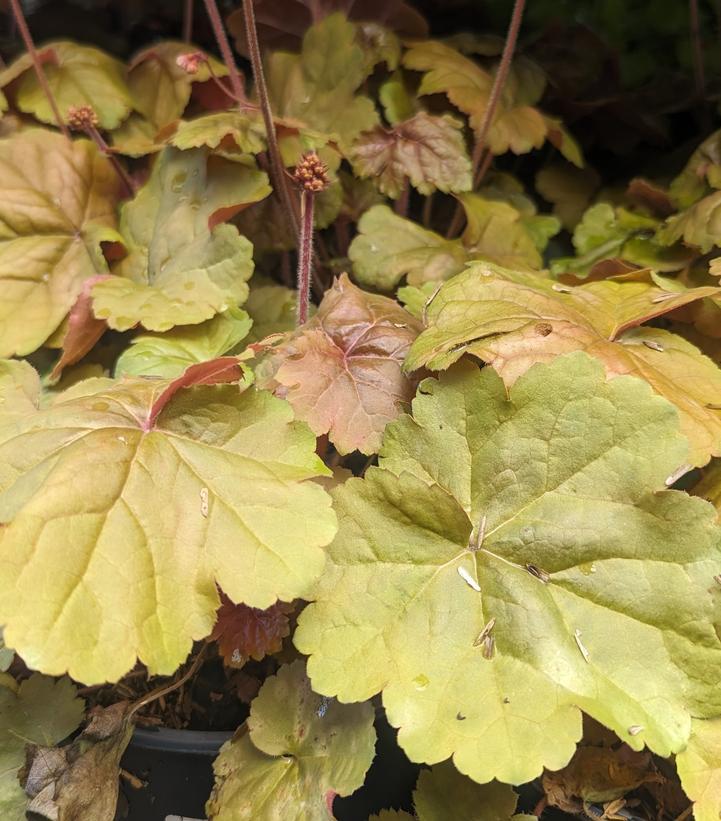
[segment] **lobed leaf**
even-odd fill
[[[389,129],[379,126],[360,135],[351,148],[350,157],[355,173],[362,178],[369,177],[373,179],[381,192],[394,199],[399,198],[408,180],[421,194],[428,195],[435,190],[446,192],[466,191],[472,187],[471,168],[460,123],[447,115],[435,116],[421,112]]]
[[[18,774],[25,762],[26,744],[48,746],[59,743],[74,731],[81,722],[84,711],[84,702],[76,696],[76,687],[67,679],[56,681],[36,673],[19,685],[16,692],[6,686],[0,686],[0,807],[4,821],[25,821],[28,799],[18,779]]]
[[[176,378],[189,366],[222,356],[238,345],[250,332],[252,322],[246,311],[238,308],[229,309],[198,325],[177,326],[164,333],[140,333],[132,339],[130,345],[118,358],[115,369],[115,376],[151,376],[167,378]]]
[[[402,363],[419,328],[417,321],[395,302],[387,298],[366,293],[354,286],[344,273],[327,292],[314,317],[271,352],[268,365],[270,374],[258,374],[259,385],[274,389],[291,403],[298,417],[306,422],[317,435],[327,433],[341,455],[357,450],[370,455],[378,450],[385,425],[397,417],[413,396],[416,383],[402,373]]]
[[[179,123],[175,132],[170,140],[170,144],[182,150],[204,147],[212,149],[229,148],[245,153],[258,154],[266,149],[265,131],[261,120],[256,116],[244,115],[237,111],[222,111]]]
[[[126,79],[125,68],[121,62],[101,50],[69,41],[55,41],[45,45],[43,49],[43,69],[49,87],[63,119],[67,119],[69,108],[88,105],[92,107],[98,117],[99,127],[107,130],[116,129],[130,113],[133,103]],[[21,112],[31,114],[42,122],[55,126],[56,121],[54,113],[33,69],[33,65],[27,54],[23,54],[0,75],[0,88],[17,78],[14,94],[15,103]]]
[[[495,782],[484,784],[477,784],[460,773],[451,762],[443,762],[421,772],[413,795],[416,815],[420,821],[442,821],[447,818],[449,807],[453,807],[453,813],[455,821],[511,821],[519,797],[509,786]]]
[[[90,278],[108,271],[101,249],[101,243],[117,239],[115,207],[120,195],[118,178],[109,162],[89,140],[68,141],[62,135],[39,129],[29,129],[0,142],[0,291],[0,356],[25,355],[40,347],[58,327],[81,293],[84,283]]]
[[[320,697],[311,690],[303,662],[296,661],[281,668],[277,674],[267,679],[251,707],[247,733],[240,733],[224,745],[214,765],[216,784],[206,808],[210,821],[230,821],[241,818],[275,821],[280,817],[289,821],[326,821],[335,795],[348,795],[361,786],[374,755],[375,737],[373,726],[374,711],[370,704],[346,705]]]
[[[357,93],[370,71],[364,50],[356,39],[357,29],[339,11],[325,17],[306,31],[300,55],[278,52],[271,54],[267,61],[268,88],[273,110],[277,115],[296,119],[318,131],[336,135],[342,143],[349,143],[360,133],[376,125],[378,117],[371,99],[364,95]]]
[[[150,331],[165,331],[176,325],[197,324],[243,302],[248,294],[247,282],[253,272],[252,245],[233,225],[220,224],[242,208],[267,196],[270,190],[266,173],[244,165],[208,155],[205,150],[180,151],[166,147],[155,164],[150,180],[122,210],[120,230],[127,244],[129,254],[113,269],[117,276],[95,285],[92,291],[95,317],[106,320],[111,329],[126,330],[140,324]]]
[[[68,670],[77,681],[98,682],[120,678],[140,658],[153,673],[171,674],[188,653],[194,640],[210,634],[219,605],[216,581],[233,601],[266,609],[279,598],[289,600],[306,595],[324,565],[323,546],[336,530],[328,497],[318,484],[302,481],[327,471],[314,453],[315,439],[304,425],[294,422],[290,406],[266,393],[219,385],[178,391],[182,386],[207,384],[239,376],[235,359],[194,366],[175,382],[139,379],[86,381],[56,398],[49,408],[3,423],[0,432],[0,519],[5,525],[0,543],[0,616],[8,643],[33,667],[55,675]]]
[[[364,700],[381,691],[390,722],[399,728],[399,742],[412,760],[434,763],[453,755],[455,767],[481,783],[494,778],[519,785],[539,775],[543,766],[557,770],[570,759],[581,732],[581,709],[609,727],[634,750],[646,746],[663,756],[684,749],[693,715],[718,713],[717,681],[721,663],[721,645],[713,627],[717,597],[711,579],[718,564],[719,531],[713,509],[701,500],[663,490],[665,480],[686,457],[686,443],[678,432],[676,410],[641,381],[625,377],[607,381],[600,364],[584,354],[574,354],[531,369],[508,390],[493,371],[467,363],[422,384],[411,417],[404,417],[387,428],[379,466],[333,491],[340,525],[315,601],[301,615],[294,643],[306,654],[314,688],[345,701]]]
[[[396,214],[387,205],[375,205],[363,214],[358,224],[358,234],[350,245],[349,252],[355,277],[361,285],[391,292],[405,275],[409,284],[418,285],[424,282],[448,279],[464,269],[468,254],[459,240],[448,240],[440,235]]]
[[[226,665],[240,668],[251,658],[260,661],[266,656],[279,652],[282,647],[283,639],[289,635],[290,629],[288,616],[294,609],[292,604],[279,602],[264,610],[249,607],[243,604],[234,604],[224,596],[211,637],[218,642],[218,648]]]
[[[550,361],[561,354],[582,349],[601,360],[608,376],[627,374],[640,376],[678,408],[682,430],[691,442],[690,464],[701,465],[721,450],[721,417],[717,409],[721,401],[721,370],[692,344],[677,336],[661,329],[635,328],[643,322],[710,295],[707,287],[668,293],[646,282],[594,282],[573,288],[551,284],[548,280],[486,265],[473,266],[442,287],[429,303],[426,312],[427,328],[412,345],[404,367],[410,370],[421,367],[444,369],[467,352],[489,362],[509,386],[534,363]]]
[[[444,93],[454,105],[469,116],[469,123],[476,133],[480,132],[490,97],[493,80],[492,74],[449,45],[436,41],[413,42],[403,56],[403,66],[425,72],[418,90],[419,95]],[[529,97],[523,95],[534,86],[522,82],[512,74],[502,94],[486,138],[488,148],[494,154],[502,154],[508,151],[518,154],[526,153],[542,145],[549,133],[549,124],[541,113],[528,102],[538,100],[538,89]]]

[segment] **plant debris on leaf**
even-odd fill
[[[700,500],[663,490],[666,478],[688,457],[674,408],[640,380],[624,377],[606,381],[601,365],[580,352],[531,369],[507,391],[496,373],[466,363],[421,386],[411,417],[404,417],[387,428],[379,466],[333,492],[340,526],[313,604],[302,613],[294,642],[309,656],[309,673],[315,689],[346,701],[363,700],[380,691],[391,723],[399,728],[399,742],[413,760],[434,762],[452,755],[457,769],[482,783],[492,778],[518,784],[568,763],[580,734],[580,708],[614,730],[633,749],[647,745],[663,756],[685,747],[693,714],[714,714],[721,646],[714,630],[711,578],[718,563],[718,528],[713,510]]]

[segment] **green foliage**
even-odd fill
[[[320,697],[311,690],[303,662],[297,661],[280,669],[277,675],[268,678],[252,705],[247,729],[225,744],[215,764],[216,786],[206,808],[211,821],[230,821],[241,817],[272,821],[279,818],[301,821],[323,821],[329,814],[328,792],[347,796],[361,785],[374,755],[373,709],[370,704],[346,705]]]
[[[110,820],[115,812],[118,773],[140,701],[181,688],[206,663],[237,667],[225,682],[252,710],[216,760],[210,819],[329,819],[334,797],[373,785],[374,721],[390,720],[409,759],[425,765],[404,805],[420,821],[519,821],[542,809],[526,795],[540,786],[550,807],[615,819],[623,800],[638,814],[689,816],[657,758],[673,756],[698,821],[716,818],[721,810],[719,586],[721,439],[721,131],[712,101],[719,61],[709,46],[716,23],[700,3],[700,40],[688,35],[685,4],[535,2],[528,5],[505,77],[501,64],[509,7],[472,8],[474,29],[439,38],[406,0],[349,3],[255,0],[267,92],[252,58],[244,76],[215,57],[206,26],[192,26],[199,45],[161,38],[182,31],[179,3],[161,4],[151,38],[129,55],[123,25],[103,49],[58,39],[6,60],[0,75],[0,358],[0,486],[0,705],[3,766],[0,815]],[[87,690],[92,708],[81,733],[82,705],[65,673],[84,683],[115,682],[137,665],[132,679]],[[240,9],[227,19],[240,53],[255,58]],[[123,702],[142,673],[176,677],[141,690],[134,707]],[[412,818],[380,799],[365,812],[383,820]],[[313,283],[307,322],[305,294],[293,282],[297,262]],[[146,30],[137,14],[124,12],[135,44]],[[463,19],[463,0],[442,27]]]
[[[49,746],[59,743],[76,730],[82,719],[84,711],[84,702],[76,696],[76,689],[66,677],[57,681],[36,673],[16,687],[0,686],[0,805],[3,819],[10,821],[25,821],[26,815],[27,797],[18,780],[18,771],[24,766],[26,744]]]
[[[120,231],[127,245],[128,254],[113,270],[118,276],[96,284],[92,292],[95,315],[117,330],[126,330],[140,323],[151,331],[165,331],[176,325],[196,324],[243,302],[249,293],[246,283],[253,271],[252,245],[235,227],[222,222],[232,213],[267,196],[270,190],[264,173],[246,165],[208,156],[204,150],[181,151],[168,147],[159,157],[150,180],[140,193],[121,209]]]
[[[713,713],[721,648],[712,626],[714,607],[707,580],[717,560],[719,532],[713,511],[698,500],[662,490],[666,479],[686,457],[687,444],[677,431],[676,411],[636,379],[605,380],[600,364],[579,353],[530,370],[508,392],[494,372],[463,364],[436,382],[423,382],[413,413],[388,427],[378,467],[333,492],[340,525],[315,602],[302,614],[294,642],[310,656],[309,673],[316,689],[346,701],[364,700],[381,690],[390,721],[399,728],[399,742],[413,760],[437,761],[452,754],[459,770],[482,782],[494,778],[520,784],[566,762],[581,732],[579,707],[613,729],[631,748],[646,745],[665,756],[684,747],[689,738],[691,714]],[[642,598],[625,584],[640,561],[650,581]]]
[[[317,484],[301,482],[325,470],[313,451],[314,439],[305,426],[293,422],[290,406],[266,393],[250,390],[240,394],[237,386],[196,388],[168,398],[179,386],[165,381],[127,380],[117,383],[101,379],[86,382],[55,399],[51,407],[0,426],[2,521],[7,524],[0,547],[2,567],[2,617],[7,641],[38,668],[55,674],[66,671],[84,683],[116,679],[132,668],[138,655],[153,672],[172,673],[189,652],[192,640],[209,634],[219,602],[214,579],[233,600],[260,607],[306,595],[325,563],[322,547],[334,535],[334,518],[324,491]],[[37,602],[29,611],[25,606],[28,595]],[[286,527],[297,535],[290,541],[285,538]]]

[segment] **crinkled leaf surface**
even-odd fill
[[[381,192],[395,199],[399,197],[408,181],[421,193],[427,195],[436,190],[451,192],[467,191],[472,187],[471,168],[460,123],[447,115],[435,116],[420,111],[415,116],[388,129],[380,126],[361,135],[353,144],[350,157],[357,175],[373,179]]]
[[[116,383],[106,379],[88,380],[55,399],[51,407],[0,426],[0,521],[7,523],[0,544],[0,621],[6,625],[5,637],[31,667],[56,675],[67,670],[77,681],[93,682],[117,679],[140,658],[154,673],[170,674],[187,655],[193,640],[210,634],[219,602],[216,581],[232,600],[262,608],[306,594],[325,563],[322,547],[333,536],[335,525],[327,494],[315,483],[301,481],[326,471],[314,452],[315,439],[305,425],[293,421],[291,406],[263,391],[240,392],[237,385],[177,389],[188,384],[234,378],[230,369],[214,376],[204,364],[175,381],[129,379]]]
[[[43,51],[47,56],[43,63],[44,72],[62,117],[67,118],[69,107],[88,105],[94,109],[101,128],[108,130],[118,127],[131,111],[133,103],[126,79],[125,68],[121,62],[99,49],[67,41],[57,41],[45,45]],[[56,120],[46,96],[39,83],[31,62],[24,55],[19,58],[24,66],[15,90],[15,102],[22,112],[31,114],[44,123],[55,125]],[[8,75],[15,74],[15,68],[12,64],[7,70]],[[0,73],[0,87],[7,82]]]
[[[56,681],[36,673],[20,684],[16,692],[4,686],[0,686],[0,810],[4,821],[26,821],[27,797],[18,780],[18,772],[25,762],[25,744],[49,746],[60,742],[77,728],[83,718],[84,702],[76,696],[76,688],[67,678]]]
[[[268,87],[273,109],[277,115],[296,118],[316,130],[335,135],[344,143],[353,140],[360,132],[372,128],[379,119],[371,99],[357,92],[370,71],[363,48],[356,41],[356,26],[338,12],[329,15],[306,31],[300,56],[279,51],[271,54],[267,61]]]
[[[252,705],[247,734],[238,735],[224,746],[214,765],[216,785],[206,808],[211,821],[234,821],[241,818],[252,818],[261,821],[328,821],[333,794],[347,795],[360,787],[373,758],[376,738],[373,726],[374,711],[371,704],[348,705],[325,699],[312,691],[302,661],[280,668],[278,674],[267,679]]]
[[[387,205],[375,205],[362,216],[358,224],[358,234],[350,245],[349,252],[355,277],[363,285],[385,291],[392,291],[405,275],[410,284],[417,285],[427,281],[447,279],[464,269],[468,255],[460,240],[448,240],[440,235],[396,214]]]
[[[246,311],[237,308],[230,309],[198,325],[178,326],[163,334],[155,333],[140,334],[133,338],[130,345],[118,358],[115,370],[115,376],[153,376],[171,378],[178,376],[189,366],[221,356],[239,344],[249,333],[252,322]]]
[[[694,801],[693,816],[697,821],[717,821],[721,815],[721,718],[703,720],[693,720],[692,732],[688,747],[677,755],[676,764],[683,788],[690,799]]]
[[[547,280],[486,265],[473,266],[444,285],[429,303],[426,312],[427,328],[413,344],[405,365],[410,369],[425,366],[435,370],[447,367],[467,352],[492,364],[509,386],[535,362],[549,361],[560,354],[582,349],[602,360],[608,375],[631,374],[645,378],[657,392],[669,399],[680,412],[682,430],[691,441],[690,463],[702,465],[721,449],[721,369],[682,337],[659,329],[636,328],[640,323],[712,293],[705,287],[670,293],[645,282],[595,282],[572,288],[552,284]]]
[[[636,750],[645,744],[663,756],[682,749],[689,738],[691,714],[718,712],[721,645],[713,627],[719,532],[714,510],[704,501],[664,489],[664,481],[686,458],[687,444],[678,432],[677,411],[640,380],[624,377],[607,381],[600,363],[578,352],[527,372],[508,391],[493,370],[466,363],[421,386],[410,416],[401,418],[386,430],[379,467],[333,491],[340,526],[316,598],[301,616],[294,643],[310,656],[308,668],[315,690],[348,701],[363,700],[382,690],[389,721],[399,728],[399,742],[412,760],[434,763],[453,755],[456,768],[475,779],[523,783],[539,775],[543,766],[557,770],[568,761],[581,734],[581,709],[609,727]]]
[[[208,54],[206,62],[200,62],[196,74],[190,74],[177,65],[177,57],[196,51],[195,47],[188,43],[165,41],[154,44],[136,55],[131,62],[128,74],[128,83],[132,97],[134,109],[142,115],[157,131],[182,116],[190,98],[193,83],[209,81],[211,77],[210,65],[216,77],[223,77],[229,73],[225,65]]]
[[[352,284],[346,275],[342,275],[326,293],[315,316],[288,339],[273,350],[269,364],[272,375],[262,378],[258,374],[259,384],[272,387],[292,404],[298,417],[306,421],[317,435],[326,433],[342,455],[356,449],[368,454],[377,452],[385,425],[397,417],[408,404],[415,390],[415,382],[402,373],[402,363],[419,329],[417,321],[393,300],[364,292]]]
[[[149,183],[122,209],[120,229],[130,252],[114,269],[116,276],[93,287],[94,313],[99,318],[106,319],[112,329],[126,330],[139,323],[148,330],[164,331],[176,325],[197,324],[244,301],[248,293],[247,281],[253,272],[252,245],[234,226],[220,223],[243,207],[266,196],[270,191],[267,174],[241,164],[210,156],[202,148],[188,151],[166,148],[156,162]]]
[[[454,821],[510,821],[516,807],[518,796],[509,786],[495,782],[480,784],[474,782],[463,775],[449,762],[444,762],[421,772],[413,795],[415,811],[419,821],[446,821],[451,807]]]
[[[119,181],[108,161],[89,140],[67,141],[62,135],[38,129],[30,129],[0,142],[0,333],[0,356],[23,355],[34,351],[56,330],[79,295],[86,279],[108,270],[100,248],[100,241],[115,238],[115,206],[119,196]]]

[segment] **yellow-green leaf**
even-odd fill
[[[197,324],[244,301],[248,292],[247,281],[253,272],[252,245],[233,225],[218,223],[248,204],[264,198],[270,191],[266,174],[248,166],[211,156],[203,149],[183,151],[167,147],[156,161],[150,181],[122,208],[120,229],[130,252],[113,270],[118,276],[96,284],[92,290],[95,316],[106,320],[111,328],[126,330],[139,323],[149,330],[164,331],[176,325]]]
[[[468,255],[460,240],[448,240],[440,235],[396,214],[387,205],[375,205],[362,216],[358,224],[358,234],[350,245],[349,252],[355,278],[363,285],[384,291],[392,291],[405,275],[410,284],[418,285],[424,282],[447,279],[464,269]]]
[[[107,273],[107,265],[100,249],[101,241],[115,239],[115,206],[120,194],[119,180],[109,162],[89,140],[68,141],[60,134],[32,128],[0,142],[0,333],[0,356],[23,355],[34,351],[57,329],[76,300],[86,279],[99,273]]]
[[[306,31],[300,56],[279,51],[271,54],[267,62],[268,87],[274,112],[279,116],[296,118],[316,130],[337,135],[341,142],[348,143],[362,131],[372,128],[378,122],[378,115],[370,98],[357,92],[370,70],[364,50],[356,40],[356,26],[348,21],[342,13],[338,12],[327,16]]]
[[[0,812],[4,821],[25,821],[28,799],[18,780],[18,771],[24,766],[26,744],[49,746],[60,742],[76,729],[82,720],[84,709],[84,702],[76,696],[76,687],[67,679],[56,681],[35,673],[28,679],[22,682],[16,692],[4,686],[0,687]]]
[[[267,393],[250,389],[241,394],[237,385],[195,388],[172,394],[187,381],[90,379],[59,395],[50,407],[0,426],[0,521],[6,524],[0,543],[0,622],[6,625],[5,638],[31,667],[54,675],[67,671],[76,679],[90,683],[117,679],[141,659],[153,673],[171,674],[191,649],[192,641],[210,634],[219,602],[216,582],[233,601],[261,608],[306,595],[324,565],[323,547],[336,530],[327,495],[316,483],[302,481],[327,472],[314,452],[315,439],[304,424],[294,422],[291,406]]]
[[[152,376],[170,378],[178,377],[188,366],[221,356],[235,347],[248,335],[252,322],[246,311],[237,308],[230,309],[198,325],[177,326],[164,333],[144,333],[134,337],[129,348],[121,354],[116,362],[115,376]]]
[[[226,146],[244,153],[257,154],[266,148],[265,132],[261,119],[235,111],[225,111],[207,115],[179,123],[176,131],[170,140],[170,144],[182,150],[192,148],[207,147],[213,149]]]
[[[721,452],[721,370],[692,344],[667,331],[638,327],[642,322],[709,295],[707,287],[671,293],[644,282],[595,282],[572,288],[553,284],[539,276],[525,275],[488,265],[475,265],[445,284],[429,303],[426,313],[427,329],[416,340],[405,363],[407,368],[427,367],[443,370],[467,352],[491,363],[509,386],[534,363],[550,361],[561,354],[582,349],[602,361],[608,375],[630,374],[640,376],[678,408],[682,429],[691,443],[690,464],[701,465]]]
[[[99,49],[67,41],[57,41],[46,44],[43,50],[48,56],[43,65],[43,70],[62,117],[66,120],[70,107],[90,105],[97,115],[101,129],[110,130],[118,127],[131,111],[133,103],[126,79],[125,67],[121,62]],[[41,121],[52,125],[56,124],[55,116],[30,62],[23,56],[18,59],[29,63],[19,78],[15,92],[15,103],[22,112],[31,114]],[[15,68],[12,64],[7,70],[11,74]],[[0,86],[6,83],[0,74]]]
[[[721,816],[721,718],[693,720],[691,737],[687,748],[676,756],[676,765],[684,791],[694,803],[693,816],[696,821],[717,821]]]
[[[312,692],[303,661],[295,661],[267,679],[251,707],[247,733],[240,730],[234,739],[224,745],[214,765],[216,784],[206,808],[210,821],[233,821],[248,818],[260,821],[327,821],[334,794],[348,795],[361,786],[375,752],[374,712],[371,704],[345,705]]]
[[[301,615],[294,643],[309,656],[308,671],[316,691],[347,701],[364,700],[381,691],[389,722],[399,728],[398,741],[412,760],[434,762],[453,756],[454,766],[480,783],[494,778],[517,785],[567,763],[581,734],[581,709],[615,731],[633,749],[647,747],[665,757],[687,745],[692,715],[715,715],[720,709],[721,644],[713,625],[717,599],[712,579],[719,565],[719,530],[714,509],[702,500],[664,489],[666,479],[686,458],[687,444],[678,431],[677,411],[640,380],[626,377],[607,380],[599,362],[579,352],[531,369],[508,390],[494,371],[468,362],[421,384],[412,413],[387,427],[379,465],[333,491],[340,531],[328,550],[329,561],[312,603]]]

